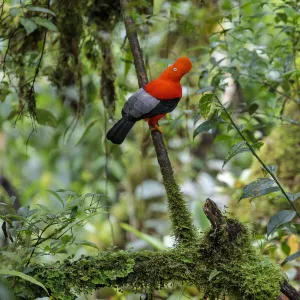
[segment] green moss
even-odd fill
[[[176,248],[165,251],[151,251],[131,252],[127,251],[109,252],[101,252],[96,256],[84,257],[74,262],[67,260],[62,263],[56,263],[52,265],[31,265],[32,270],[30,274],[45,285],[55,299],[76,299],[76,294],[89,293],[98,288],[106,286],[119,288],[126,287],[138,291],[160,289],[170,283],[179,284],[187,284],[197,286],[209,299],[216,299],[227,295],[231,299],[248,299],[269,300],[276,299],[280,293],[280,284],[285,279],[280,269],[276,264],[260,254],[252,245],[247,229],[234,220],[230,220],[219,231],[210,230],[197,242],[188,246],[180,244]],[[37,286],[26,283],[26,286],[21,280],[16,283],[20,291],[26,292],[27,299],[44,296],[45,292]],[[227,232],[228,226],[237,229],[238,236],[234,237]]]
[[[55,72],[53,73],[52,80],[55,85],[60,89],[64,87],[70,87],[77,86],[79,89],[79,100],[75,97],[69,96],[67,95],[65,100],[70,104],[73,109],[77,111],[78,115],[82,113],[84,108],[83,95],[81,80],[81,64],[79,58],[81,37],[83,33],[83,17],[86,5],[86,1],[80,0],[73,0],[71,6],[69,1],[63,0],[55,1],[54,10],[57,14],[57,22],[56,24],[60,35],[59,40],[60,44],[59,55]]]
[[[186,204],[181,193],[178,185],[174,182],[170,183],[165,181],[164,183],[166,190],[170,215],[170,218],[172,226],[172,231],[178,243],[191,244],[195,243],[197,238],[197,234],[195,229],[193,225],[192,218],[190,213],[186,206]]]
[[[225,294],[230,296],[230,299],[276,299],[280,293],[280,284],[283,280],[283,275],[279,267],[269,259],[261,255],[251,244],[250,236],[245,227],[241,227],[243,232],[236,240],[234,244],[227,241],[231,239],[225,230],[221,230],[216,236],[213,232],[208,233],[202,242],[201,257],[205,259],[205,265],[209,267],[207,275],[208,280],[201,285],[204,286],[205,294],[212,298],[218,298]],[[232,221],[239,225],[238,221]]]

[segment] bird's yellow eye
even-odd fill
[[[173,68],[173,71],[177,71],[177,68]]]

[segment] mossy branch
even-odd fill
[[[44,284],[51,296],[55,299],[75,299],[77,294],[90,292],[96,289],[107,286],[114,287],[121,289],[125,287],[138,291],[152,291],[163,287],[170,283],[179,285],[183,284],[194,285],[199,289],[205,299],[218,299],[226,296],[230,299],[244,299],[275,300],[280,294],[280,286],[285,284],[285,279],[279,267],[275,263],[263,256],[252,246],[250,236],[247,229],[237,221],[223,216],[213,201],[207,199],[204,211],[209,219],[213,218],[212,229],[205,233],[201,240],[188,247],[181,245],[166,251],[148,251],[132,252],[128,251],[108,252],[101,252],[96,256],[82,257],[76,261],[67,260],[49,265],[41,264],[31,264],[27,274]],[[26,291],[26,299],[34,299],[38,297],[46,296],[45,290],[20,278],[7,278],[15,282],[15,291],[21,293]],[[300,299],[296,296],[289,299]]]
[[[192,217],[187,208],[179,187],[174,177],[172,166],[168,156],[168,153],[161,134],[156,131],[151,131],[152,138],[161,172],[168,199],[169,210],[173,233],[177,242],[187,244],[193,244],[197,237],[196,231],[192,221]],[[127,35],[134,60],[139,86],[142,87],[148,83],[148,79],[143,59],[142,52],[140,47],[134,22],[130,15],[131,15],[131,10],[132,4],[127,0],[120,0]]]

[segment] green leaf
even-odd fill
[[[12,110],[7,117],[7,120],[11,120],[12,119],[18,115],[18,111],[16,110]]]
[[[55,198],[59,200],[59,201],[62,205],[64,208],[65,204],[63,200],[60,196],[60,195],[56,193],[56,192],[51,190],[47,190],[48,192],[52,194]]]
[[[221,273],[221,272],[215,269],[213,270],[212,270],[209,276],[208,281],[210,281],[219,274]]]
[[[65,193],[65,192],[69,195],[74,196],[78,196],[78,197],[82,196],[77,193],[73,191],[64,189],[59,189],[54,192],[60,192]]]
[[[159,14],[160,11],[162,6],[163,5],[165,0],[154,0],[153,3],[153,15],[155,15]]]
[[[250,184],[244,186],[242,195],[241,196],[239,200],[239,201],[245,198],[249,198],[256,197],[279,191],[280,190],[278,186],[272,187],[275,183],[275,181],[271,179],[267,178],[260,178],[255,181],[250,183]]]
[[[27,218],[29,213],[30,207],[31,206],[27,206],[25,207],[20,207],[17,212],[18,215],[22,217]]]
[[[288,18],[286,14],[287,13],[283,13],[279,12],[277,13],[276,14],[275,20],[276,22],[283,21],[285,23],[286,23]]]
[[[300,199],[300,192],[299,192],[295,194],[287,193],[290,200],[290,201],[294,201],[298,199],[299,197]]]
[[[282,242],[281,245],[281,250],[282,250],[284,254],[288,255],[290,254],[290,250],[291,250],[289,245],[288,244],[286,240]]]
[[[50,14],[54,16],[56,16],[56,14],[51,10],[47,8],[36,6],[30,5],[26,5],[25,7],[27,10],[39,12]]]
[[[7,95],[11,93],[11,91],[9,89],[5,88],[1,88],[0,91],[0,102],[4,102],[6,98]]]
[[[227,141],[228,141],[232,140],[232,137],[228,135],[222,134],[220,135],[219,135],[215,138],[214,142]]]
[[[73,236],[72,235],[68,235],[66,234],[62,236],[61,239],[62,243],[66,244],[72,241],[73,240]]]
[[[196,91],[196,94],[202,94],[202,93],[214,91],[215,87],[213,86],[206,86],[208,87],[200,88],[202,89]],[[209,93],[208,95],[210,95]]]
[[[218,125],[219,121],[217,120],[207,120],[198,126],[195,130],[193,135],[193,139],[198,135],[203,132],[207,132],[212,129],[216,127]]]
[[[147,234],[143,233],[131,226],[125,223],[122,223],[120,227],[127,231],[132,233],[138,237],[142,239],[152,246],[154,248],[158,250],[165,250],[166,248],[166,246],[158,239],[154,237]]]
[[[209,113],[209,112],[211,108],[213,97],[214,99],[214,94],[204,94],[199,101],[199,107],[201,115],[205,118],[206,118]]]
[[[125,55],[125,59],[124,60],[125,64],[124,73],[124,78],[126,78],[133,64],[132,62],[133,58],[132,54],[130,50],[128,50]]]
[[[267,166],[268,171],[275,175],[276,171],[276,167],[277,169],[276,165],[271,165]],[[263,171],[264,176],[267,176],[268,174],[267,170],[264,169],[266,168],[261,167],[262,173]]]
[[[268,165],[267,168],[272,174],[275,174],[276,172],[276,167],[277,169],[276,165]]]
[[[57,125],[57,120],[53,114],[49,111],[42,109],[36,109],[37,122],[41,125],[44,125],[52,127],[56,127]]]
[[[6,268],[2,268],[1,270],[0,268],[0,275],[7,275],[16,276],[21,278],[34,284],[39,286],[44,289],[47,293],[49,296],[49,294],[46,288],[42,283],[38,281],[34,278],[31,276],[25,274],[21,272],[7,269]]]
[[[41,209],[48,213],[50,212],[50,209],[46,206],[39,204],[37,204]]]
[[[58,31],[56,26],[49,20],[45,18],[39,17],[33,17],[32,20],[39,25],[44,27],[52,31]]]
[[[78,241],[74,244],[81,245],[92,247],[99,250],[98,246],[95,244],[89,241],[84,240],[82,241]]]
[[[288,262],[296,259],[300,257],[300,251],[298,251],[293,254],[285,258],[285,260],[281,263],[281,267],[282,266]]]
[[[251,146],[256,150],[258,150],[265,144],[262,142],[257,142],[255,144],[254,142]]]
[[[239,129],[238,130],[242,132],[244,129],[244,124],[240,124],[242,125],[237,125],[235,126]]]
[[[292,210],[283,210],[273,215],[275,216],[272,216],[268,224],[267,229],[267,234],[268,236],[279,226],[289,222],[296,216],[296,212]]]
[[[248,108],[248,112],[250,115],[254,114],[259,107],[258,104],[254,103],[252,103]]]
[[[232,146],[227,155],[223,164],[222,169],[226,165],[228,161],[236,155],[240,153],[247,152],[249,152],[250,151],[248,147],[243,147],[247,144],[245,143],[247,142],[243,141],[236,144],[233,146]]]
[[[22,14],[22,12],[19,8],[13,7],[12,8],[11,7],[9,11],[11,15],[11,16],[15,17],[18,16]]]
[[[37,29],[37,24],[31,20],[27,18],[21,17],[20,18],[20,22],[21,24],[25,29],[27,33],[27,35],[28,35],[33,32],[33,31]]]
[[[99,122],[99,119],[95,120],[94,120],[89,123],[81,137],[76,144],[75,147],[79,145],[87,134],[88,134],[89,130],[98,122]]]

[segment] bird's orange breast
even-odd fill
[[[146,85],[144,87],[145,91],[154,97],[161,100],[165,100],[177,98],[181,98],[182,96],[182,88],[179,82],[177,82],[166,80],[162,80],[158,78],[152,81]]]

